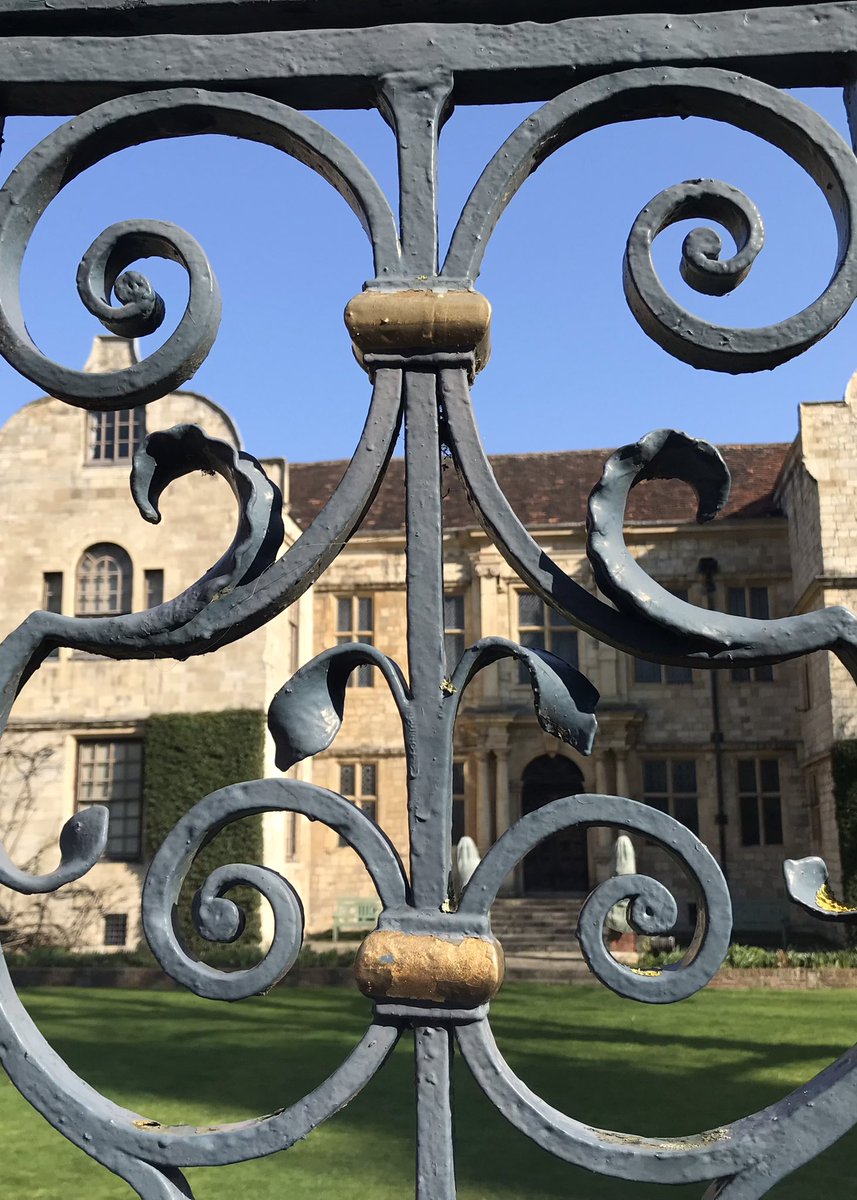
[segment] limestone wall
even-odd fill
[[[236,524],[236,502],[225,480],[199,473],[176,481],[161,497],[162,523],[156,527],[143,521],[130,496],[128,460],[117,464],[87,461],[88,413],[51,399],[40,399],[15,414],[0,431],[0,501],[5,523],[0,559],[4,584],[0,597],[0,628],[5,634],[43,603],[44,572],[62,573],[62,612],[74,616],[77,605],[75,581],[81,556],[93,543],[116,543],[129,554],[132,566],[132,610],[145,608],[145,571],[163,570],[165,599],[172,598],[202,575],[219,558],[233,537]],[[181,664],[172,660],[119,662],[62,649],[32,677],[13,708],[9,736],[0,750],[10,750],[12,737],[50,752],[32,783],[35,794],[34,814],[15,843],[12,857],[22,865],[37,855],[52,864],[60,826],[74,813],[78,742],[82,737],[141,737],[146,718],[153,713],[206,711],[237,708],[265,710],[273,693],[291,673],[301,652],[299,614],[310,617],[309,599],[241,641]],[[236,429],[227,415],[209,400],[191,393],[178,393],[146,407],[147,432],[187,422],[199,424],[211,435],[238,445]],[[136,943],[142,865],[101,861],[86,878],[113,912],[129,915],[129,945]],[[129,346],[115,339],[97,339],[86,369],[98,371],[130,362]],[[282,817],[265,819],[266,861],[285,872],[288,844]],[[16,808],[17,796],[14,778],[0,779],[0,809]],[[100,916],[94,913],[87,940],[101,944]],[[54,904],[59,922],[73,905],[60,896]],[[293,870],[299,890],[306,891],[306,871]],[[300,531],[287,519],[287,545]],[[282,460],[271,469],[287,484]],[[266,767],[274,774],[273,753],[269,746]]]

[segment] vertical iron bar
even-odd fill
[[[451,859],[451,735],[443,718],[445,665],[438,383],[436,373],[423,367],[404,371],[403,387],[405,428],[407,555],[407,636],[412,742],[409,748],[408,798],[411,880],[414,906],[431,916],[440,910],[447,898]],[[439,130],[448,111],[452,80],[446,71],[425,76],[410,73],[387,76],[383,81],[378,105],[396,135],[398,149],[402,259],[406,285],[417,288],[436,279],[438,264],[437,202],[437,147]],[[451,1031],[442,1025],[414,1027],[416,1084],[416,1200],[455,1200],[451,1084],[452,1048]]]
[[[453,1055],[452,1028],[417,1026],[415,1030],[415,1060],[417,1099],[417,1163],[416,1200],[452,1200],[455,1196],[455,1180],[453,1150],[451,1071]]]
[[[439,910],[447,897],[451,852],[451,783],[442,711],[445,672],[439,439],[438,434],[437,379],[433,372],[413,370],[405,372],[406,483],[407,487],[407,639],[413,727],[415,745],[408,782],[411,880],[415,907]]]
[[[439,910],[447,896],[450,865],[451,781],[441,712],[445,671],[442,549],[437,378],[424,369],[404,372],[405,447],[407,496],[407,601],[409,681],[413,700],[413,747],[419,747],[419,762],[412,747],[408,786],[411,877],[415,906]],[[446,70],[425,73],[405,72],[386,76],[381,82],[378,107],[397,137],[399,169],[400,234],[407,282],[414,288],[436,277],[438,261],[437,214],[437,148],[439,131],[450,108],[452,77]]]
[[[722,729],[719,687],[719,676],[717,671],[710,671],[710,688],[712,723],[711,739],[714,761],[717,809],[715,819],[718,829],[719,853],[719,861],[724,877],[728,879],[727,846],[727,831],[728,817],[726,807],[723,761],[724,751],[724,737]],[[707,609],[712,612],[716,611],[715,598],[716,587],[714,578],[718,570],[718,564],[716,559],[708,557],[700,560],[698,569],[703,578],[705,588]]]
[[[453,77],[446,71],[437,71],[427,74],[411,72],[388,75],[382,80],[378,108],[396,135],[398,152],[400,231],[403,270],[415,286],[436,276],[438,267],[437,194],[437,149],[440,130],[451,109],[450,98]]]

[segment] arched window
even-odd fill
[[[132,578],[132,567],[130,557],[121,547],[106,542],[89,547],[82,556],[77,570],[76,603],[76,616],[113,616],[131,612]]]

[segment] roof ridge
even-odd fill
[[[600,455],[608,457],[615,453],[620,448],[593,447],[556,450],[487,453],[488,461],[495,461],[499,459],[509,459],[520,460],[551,456],[576,455]],[[789,440],[777,442],[722,442],[712,443],[718,450],[740,450],[744,449],[761,450],[785,450],[792,444]],[[299,461],[290,460],[290,467],[333,467],[342,464],[346,465],[352,460],[347,457],[335,459]],[[388,461],[392,463],[404,463],[404,457],[396,454]]]

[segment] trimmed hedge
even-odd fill
[[[736,943],[730,946],[723,964],[727,968],[756,970],[761,969],[804,968],[815,969],[838,968],[857,968],[857,950],[851,949],[806,951],[796,949],[776,950]],[[679,962],[686,951],[680,948],[663,954],[657,954],[645,949],[640,953],[638,967],[642,969],[661,969],[665,966]]]
[[[230,784],[261,778],[264,772],[265,714],[255,710],[231,710],[227,711],[152,716],[146,723],[144,764],[145,848],[149,856],[154,854],[180,817],[208,794]],[[226,947],[207,942],[195,931],[189,911],[195,893],[214,868],[227,863],[262,863],[263,849],[261,817],[249,817],[229,825],[200,852],[187,875],[179,903],[179,923],[185,943],[194,954],[209,961],[235,956]],[[237,888],[229,895],[246,913],[246,926],[234,949],[253,949],[260,941],[259,893],[249,888]]]
[[[843,900],[851,905],[857,903],[857,739],[848,739],[834,743],[831,749],[831,760],[834,796],[839,839],[843,886]],[[853,941],[853,926],[851,932]]]

